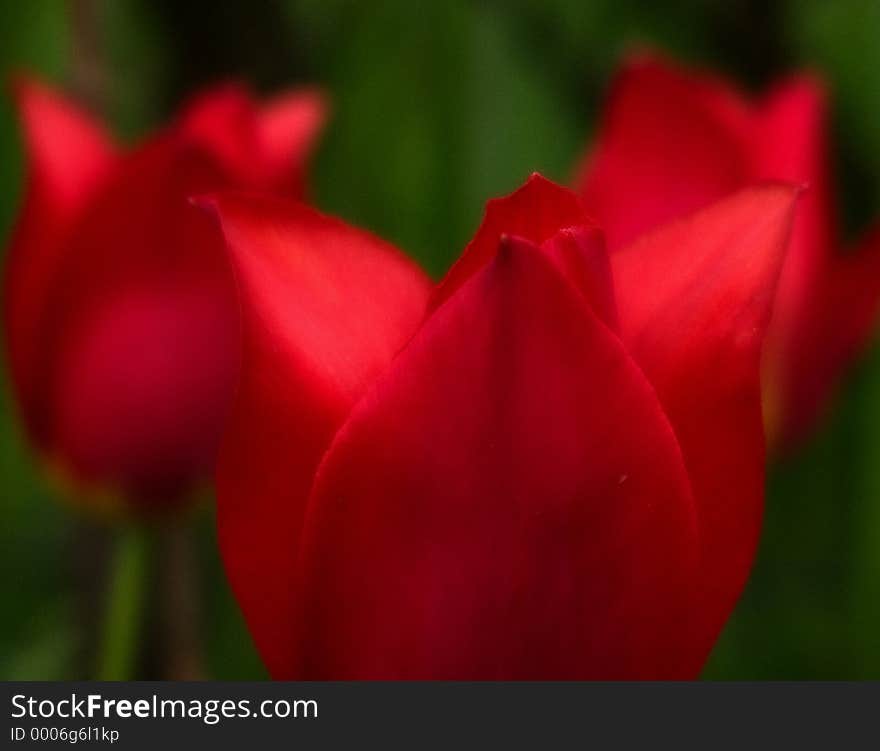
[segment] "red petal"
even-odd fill
[[[619,327],[616,301],[610,261],[605,245],[603,233],[598,228],[585,226],[562,229],[542,244],[541,248],[563,274],[584,297],[601,320],[616,332]]]
[[[749,152],[750,122],[746,105],[729,86],[708,76],[688,73],[654,58],[639,56],[626,66],[615,81],[603,117],[595,148],[577,181],[587,207],[605,231],[610,250],[616,250],[652,228],[718,200],[747,181],[750,168]]]
[[[183,135],[210,153],[235,177],[240,185],[257,187],[263,178],[264,174],[256,129],[256,109],[247,87],[234,83],[225,83],[202,91],[189,102],[180,115],[178,128]]]
[[[774,373],[782,380],[768,384],[778,401],[777,408],[776,438],[781,447],[790,447],[806,434],[823,412],[843,373],[865,348],[875,332],[880,312],[880,226],[864,237],[854,252],[838,255],[831,260],[818,288],[814,292],[795,331],[790,332],[785,353],[785,370]]]
[[[676,441],[652,389],[613,336],[537,248],[522,240],[509,240],[505,249],[429,319],[378,385],[360,403],[335,440],[320,469],[310,502],[304,537],[301,678],[445,678],[472,679],[669,677],[680,675],[681,609],[691,580],[696,538],[689,488]]]
[[[306,163],[326,117],[326,101],[320,92],[308,89],[286,92],[258,108],[246,87],[234,84],[225,84],[203,92],[191,102],[182,115],[180,125],[183,132],[215,154],[238,179],[242,185],[287,192],[294,197],[302,195]]]
[[[277,96],[263,106],[258,116],[258,137],[274,183],[287,187],[292,194],[302,196],[305,176],[304,170],[327,116],[328,104],[323,94],[318,90],[301,89]]]
[[[750,570],[759,532],[762,513],[765,457],[761,412],[759,366],[761,349],[792,219],[796,190],[779,184],[745,190],[688,218],[651,233],[631,247],[612,256],[623,340],[654,386],[679,439],[699,511],[702,552],[699,603],[693,635],[694,665],[701,665],[735,603]]]
[[[586,214],[580,198],[570,190],[558,185],[535,173],[517,190],[506,197],[490,200],[487,204],[482,222],[473,239],[465,249],[462,255],[439,284],[432,296],[431,309],[435,309],[472,276],[494,258],[502,235],[519,236],[539,246],[563,228],[584,225],[594,227],[595,223]]]
[[[846,316],[850,301],[840,297],[833,302],[825,298],[836,295],[836,222],[832,209],[832,182],[828,165],[827,98],[821,82],[803,75],[784,83],[768,96],[762,107],[754,157],[757,174],[807,184],[796,214],[789,251],[780,282],[768,337],[765,364],[765,419],[772,445],[778,449],[791,447],[810,428],[841,372],[841,352],[835,352],[833,328]],[[871,283],[864,279],[858,285],[866,289]],[[859,306],[858,294],[852,303]],[[852,316],[862,315],[855,309]]]
[[[28,160],[28,184],[23,206],[13,233],[7,257],[4,284],[4,317],[8,361],[26,422],[34,438],[42,442],[45,438],[45,426],[38,395],[34,391],[34,360],[39,339],[37,329],[51,287],[64,257],[66,237],[78,216],[115,163],[114,147],[102,128],[72,103],[38,82],[24,78],[16,81],[15,92]]]
[[[176,501],[194,483],[205,478],[213,465],[220,428],[231,393],[238,351],[229,333],[237,329],[234,292],[216,226],[186,203],[189,194],[225,186],[227,179],[210,158],[169,136],[145,145],[121,164],[114,179],[96,196],[69,239],[65,263],[58,276],[39,329],[40,359],[35,370],[36,385],[52,418],[51,439],[55,457],[86,483],[110,484],[123,490],[134,501],[150,507]]]
[[[292,584],[305,501],[319,460],[355,400],[387,365],[421,322],[429,291],[428,279],[397,250],[370,235],[300,205],[246,197],[222,197],[212,202],[223,228],[237,275],[243,316],[244,352],[239,395],[225,435],[217,477],[219,538],[229,578],[263,659],[275,677],[290,677],[295,613]]]
[[[111,138],[100,124],[71,101],[36,80],[20,76],[13,86],[29,162],[29,174],[32,185],[46,191],[47,197],[65,209],[75,208],[88,199],[95,185],[113,163],[116,150]]]
[[[766,97],[757,116],[757,124],[753,158],[755,179],[782,180],[808,186],[809,190],[803,194],[797,213],[789,258],[798,258],[800,252],[815,256],[827,254],[833,246],[836,235],[836,220],[833,214],[832,182],[828,160],[828,147],[829,143],[827,94],[821,81],[810,76],[802,75],[783,82]],[[812,251],[798,251],[793,244],[799,241],[813,245]]]

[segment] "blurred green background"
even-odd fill
[[[194,88],[222,78],[243,78],[265,93],[296,83],[319,83],[332,95],[333,116],[314,162],[312,191],[318,207],[375,230],[412,254],[435,276],[443,272],[473,232],[487,197],[511,191],[533,169],[566,182],[591,133],[604,88],[623,50],[643,43],[721,70],[756,90],[794,66],[818,68],[832,83],[834,98],[834,155],[841,207],[848,233],[855,234],[880,212],[880,0],[739,0],[683,0],[652,3],[615,0],[477,0],[358,2],[354,0],[187,0],[0,0],[0,68],[3,74],[27,68],[93,99],[125,138],[134,139],[162,123]],[[766,524],[759,559],[747,591],[703,674],[711,679],[880,679],[880,351],[873,349],[848,379],[833,412],[807,447],[770,472]],[[114,530],[83,519],[55,500],[22,441],[4,381],[0,422],[0,678],[56,679],[92,676]],[[142,565],[148,574],[142,607],[126,614],[140,621],[144,645],[161,629],[163,566],[191,542],[188,580],[179,593],[199,632],[178,637],[196,656],[199,674],[222,680],[265,676],[223,578],[214,542],[210,505],[205,503],[183,543],[160,531],[144,542]],[[21,195],[23,166],[20,142],[8,95],[0,98],[0,232],[6,237]],[[163,677],[161,659],[147,649],[136,661],[140,677]]]

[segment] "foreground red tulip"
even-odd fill
[[[679,678],[696,676],[743,586],[754,554],[762,510],[764,453],[759,386],[760,351],[790,226],[796,190],[782,185],[755,186],[648,236],[608,260],[601,235],[575,194],[536,175],[511,196],[489,203],[481,229],[436,290],[402,254],[376,238],[301,206],[264,199],[224,196],[205,202],[221,221],[237,276],[243,314],[243,377],[221,451],[217,478],[219,536],[228,575],[263,659],[276,679],[446,678],[473,679],[578,678]]]
[[[783,81],[759,101],[750,101],[730,84],[705,74],[684,71],[654,58],[639,56],[627,64],[614,83],[594,149],[578,180],[588,206],[606,229],[610,251],[623,247],[647,230],[711,203],[759,179],[780,179],[806,184],[808,188],[797,214],[791,248],[779,287],[764,362],[765,416],[769,435],[776,448],[791,447],[813,427],[847,365],[863,347],[872,332],[880,304],[880,231],[870,232],[853,252],[842,253],[836,227],[828,162],[827,109],[825,89],[817,79],[803,75]]]
[[[210,472],[237,369],[237,311],[231,277],[216,246],[223,243],[210,220],[187,204],[192,193],[231,187],[285,190],[299,196],[305,159],[322,120],[323,104],[318,94],[303,92],[257,107],[245,91],[231,85],[209,92],[193,103],[173,125],[124,154],[97,123],[64,98],[39,83],[25,80],[15,86],[29,164],[28,187],[6,259],[4,298],[6,352],[13,383],[29,435],[49,464],[76,484],[124,496],[142,510],[179,501],[186,491]]]

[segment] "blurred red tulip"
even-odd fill
[[[808,187],[797,212],[791,247],[779,286],[764,357],[764,409],[768,438],[774,448],[785,449],[806,436],[819,418],[845,368],[865,346],[876,321],[880,299],[880,229],[868,234],[853,252],[842,253],[836,224],[830,175],[826,93],[820,80],[804,74],[784,81],[760,99],[753,102],[727,82],[706,74],[683,70],[661,60],[643,55],[631,59],[614,82],[595,145],[578,178],[579,191],[606,231],[611,253],[629,244],[647,230],[705,206],[759,179],[778,179],[804,184]]]
[[[756,545],[763,501],[764,446],[759,393],[760,350],[790,227],[796,189],[776,184],[745,189],[687,219],[646,235],[628,250],[607,257],[601,234],[574,193],[535,175],[513,195],[489,203],[482,226],[448,276],[432,293],[426,279],[402,254],[378,239],[301,206],[258,198],[223,196],[207,201],[222,224],[239,284],[244,341],[241,383],[221,451],[217,479],[220,542],[229,578],[263,658],[274,677],[312,679],[411,678],[679,678],[696,676],[745,582]]]
[[[295,93],[257,107],[247,92],[233,85],[211,90],[192,103],[176,122],[142,144],[123,153],[97,123],[64,98],[36,81],[20,80],[15,89],[29,162],[28,186],[5,264],[4,315],[7,354],[13,385],[29,435],[49,463],[75,484],[121,494],[141,512],[180,501],[183,494],[210,473],[237,369],[237,310],[230,272],[217,245],[223,243],[211,221],[187,204],[190,194],[232,187],[301,191],[304,164],[324,117],[322,96],[313,92]]]

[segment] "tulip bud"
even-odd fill
[[[258,107],[241,87],[225,86],[200,95],[175,122],[132,149],[121,149],[84,111],[40,83],[22,79],[15,88],[28,160],[28,185],[7,253],[4,281],[4,334],[13,385],[27,434],[52,471],[85,498],[120,498],[130,512],[149,513],[178,505],[191,489],[208,478],[238,369],[238,316],[233,281],[218,233],[210,219],[188,205],[190,195],[218,189],[256,189],[300,195],[306,160],[323,118],[324,102],[316,92],[298,92]]]
[[[607,255],[601,233],[575,194],[534,174],[515,194],[489,203],[482,225],[458,262],[433,292],[405,256],[385,242],[307,208],[275,200],[220,196],[210,203],[222,227],[238,277],[244,342],[241,380],[217,468],[219,540],[228,576],[259,650],[273,677],[289,679],[408,679],[695,678],[746,582],[760,531],[765,458],[760,405],[760,352],[791,225],[796,188],[771,183],[744,190],[683,220],[649,233],[627,251]]]
[[[871,339],[880,306],[880,230],[869,232],[853,252],[843,251],[837,231],[829,162],[827,95],[820,79],[805,73],[778,82],[765,96],[749,98],[730,83],[707,73],[682,69],[644,53],[630,60],[615,79],[602,116],[598,137],[576,180],[588,207],[607,231],[611,253],[636,241],[641,235],[665,222],[685,216],[759,180],[782,180],[806,186],[795,221],[791,245],[775,298],[763,363],[764,414],[769,445],[776,451],[790,449],[805,439],[825,410],[845,370]]]

